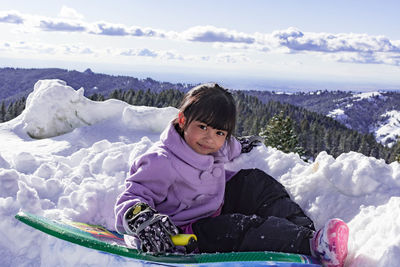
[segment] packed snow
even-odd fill
[[[113,207],[117,196],[124,190],[124,180],[128,173],[132,160],[143,153],[157,140],[162,130],[177,113],[175,108],[159,108],[132,106],[117,100],[94,102],[84,97],[83,89],[75,90],[61,80],[42,80],[37,82],[27,101],[27,107],[20,116],[11,121],[0,124],[1,145],[0,150],[0,255],[1,266],[136,266],[134,260],[99,252],[60,240],[33,229],[17,221],[13,215],[22,210],[52,218],[64,218],[94,224],[101,224],[114,229]],[[227,168],[234,170],[245,168],[259,168],[273,176],[286,186],[293,198],[315,222],[318,229],[330,218],[338,217],[347,222],[350,228],[350,253],[346,266],[399,266],[400,259],[400,163],[387,164],[383,161],[352,152],[341,155],[336,159],[324,152],[320,153],[313,162],[305,163],[294,153],[286,154],[270,147],[260,146],[228,164]]]
[[[340,108],[334,110],[329,112],[327,115],[327,116],[332,118],[340,122],[345,125],[347,126],[345,127],[351,128],[351,127],[347,122],[349,118],[348,117],[344,110]]]
[[[355,101],[359,101],[363,100],[372,101],[370,102],[374,101],[374,98],[379,98],[384,100],[387,98],[384,96],[379,92],[365,92],[363,93],[359,93],[353,94],[353,99],[354,97]]]
[[[399,138],[400,136],[400,111],[395,110],[391,110],[380,116],[385,119],[377,125],[374,131],[377,141],[382,143],[383,144],[388,144],[389,147],[393,146]]]

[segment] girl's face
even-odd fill
[[[198,121],[192,121],[184,131],[184,138],[187,144],[195,151],[200,154],[206,155],[212,153],[217,152],[223,145],[226,139],[227,131],[215,129],[209,126],[202,122]],[[181,128],[184,126],[180,124]]]

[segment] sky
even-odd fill
[[[358,0],[319,1],[315,0],[293,1],[248,0],[190,1],[179,0],[161,1],[150,0],[146,1],[120,0],[109,1],[45,0],[33,1],[3,0],[0,9],[0,67],[57,67],[83,71],[89,67],[95,72],[140,77],[150,77],[165,81],[193,83],[214,81],[226,86],[241,89],[269,89],[273,88],[290,89],[326,89],[357,90],[400,89],[400,38],[398,10],[400,10],[400,2],[393,0],[386,1]]]

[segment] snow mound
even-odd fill
[[[160,120],[165,121],[165,117],[170,118],[174,117],[177,112],[175,108],[166,108],[161,110],[151,107],[129,107],[128,105],[112,99],[101,103],[92,101],[84,96],[84,89],[75,90],[64,81],[56,79],[51,80],[39,80],[34,86],[34,91],[28,96],[25,109],[21,116],[25,126],[24,128],[28,135],[37,139],[47,138],[61,135],[72,131],[77,128],[85,126],[89,126],[108,119],[113,118],[120,119],[122,110],[122,118],[123,122],[127,127],[138,129],[143,128],[161,132],[160,126],[165,126],[168,120],[164,123],[158,123],[153,120]]]

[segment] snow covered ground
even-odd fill
[[[113,208],[116,198],[123,189],[124,181],[133,158],[143,153],[157,140],[162,130],[178,111],[173,108],[159,108],[131,106],[119,101],[93,102],[83,96],[83,90],[76,91],[60,80],[43,80],[38,82],[28,99],[25,111],[12,121],[0,124],[0,252],[1,266],[132,266],[132,260],[113,256],[71,244],[46,235],[30,228],[15,220],[14,216],[20,209],[53,218],[66,217],[73,220],[104,225],[113,229],[114,221]],[[304,163],[296,154],[287,154],[261,145],[248,154],[244,154],[226,167],[236,170],[255,167],[264,170],[284,184],[294,198],[319,227],[329,218],[340,217],[348,223],[351,231],[350,254],[346,266],[399,266],[400,259],[400,164],[394,163],[387,165],[384,161],[366,157],[354,152],[343,154],[335,159],[323,152],[311,163]]]
[[[400,111],[395,110],[391,110],[380,116],[385,119],[384,120],[380,122],[375,126],[375,130],[374,130],[377,141],[382,143],[383,144],[389,143],[388,147],[390,147],[395,144],[396,140],[398,140],[400,136]]]
[[[358,101],[365,100],[372,102],[373,102],[375,98],[384,99],[386,99],[386,97],[381,94],[381,93],[377,91],[372,91],[374,92],[357,93],[353,94],[353,97],[354,101]]]
[[[338,101],[337,108],[327,113],[327,116],[336,120],[343,124],[348,128],[352,129],[354,124],[353,118],[349,118],[348,114],[354,113],[354,109],[357,114],[357,102],[365,100],[372,104],[371,108],[376,105],[380,105],[375,101],[385,101],[389,98],[380,92],[374,91],[375,92],[355,93],[350,97],[344,98]],[[378,142],[386,146],[391,147],[395,145],[400,135],[400,111],[396,110],[389,110],[380,115],[381,118],[369,126],[368,132],[373,134]]]

